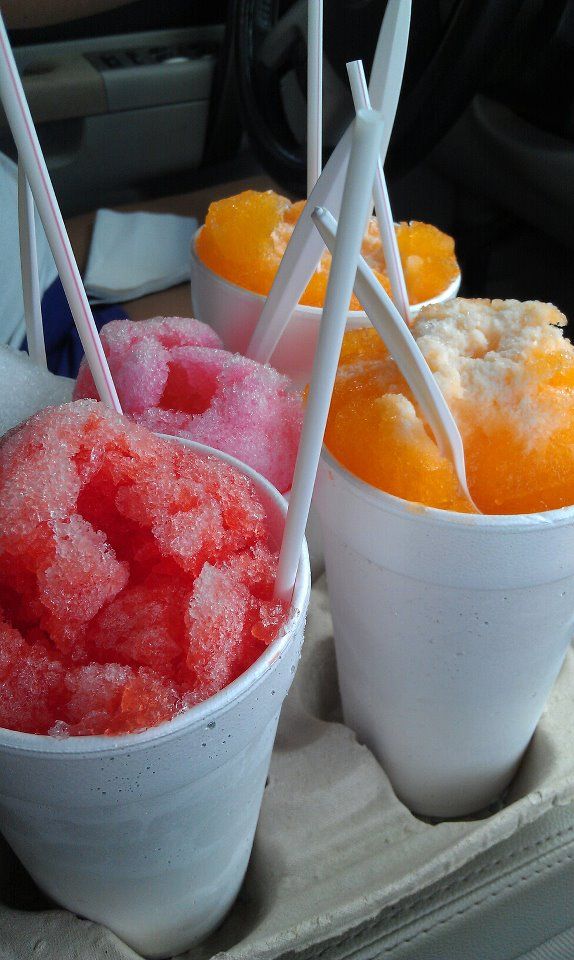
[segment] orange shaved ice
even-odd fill
[[[304,206],[304,200],[293,203],[272,191],[260,192],[249,190],[235,196],[211,203],[204,226],[196,241],[198,255],[207,266],[224,279],[257,293],[267,295],[295,226]],[[459,271],[452,238],[431,225],[414,221],[396,226],[397,237],[410,303],[416,304],[439,295],[457,278]],[[362,249],[363,255],[389,294],[390,286],[376,218],[370,218]],[[331,258],[326,250],[300,301],[304,305],[321,307],[324,303]],[[353,296],[350,309],[361,309],[358,300]]]
[[[464,443],[469,491],[481,511],[488,514],[532,513],[574,504],[574,348],[561,331],[566,319],[553,305],[534,302],[471,300],[458,299],[423,308],[411,330],[457,421]],[[404,499],[444,509],[467,512],[470,508],[460,493],[451,463],[442,456],[409,388],[374,330],[366,329],[345,334],[325,438],[329,451],[350,471],[373,486]]]
[[[203,260],[222,276],[248,289],[264,294],[268,292],[284,249],[280,253],[275,244],[274,231],[285,223],[285,214],[291,207],[290,201],[272,191],[260,192],[248,190],[237,195],[212,203],[209,208],[205,227],[201,233],[198,252]]]
[[[288,605],[272,600],[277,557],[270,545],[266,515],[251,481],[228,464],[159,438],[93,400],[84,400],[40,412],[0,442],[0,726],[32,733],[64,736],[135,732],[172,718],[176,713],[211,696],[246,670],[273,640],[286,619]]]

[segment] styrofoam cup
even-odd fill
[[[201,226],[191,242],[191,292],[193,312],[196,318],[210,325],[220,336],[226,349],[243,354],[249,342],[265,303],[264,296],[245,289],[222,278],[204,264],[197,253],[196,242]],[[270,359],[271,365],[291,379],[296,387],[301,388],[309,384],[322,312],[322,308],[299,305],[292,314],[283,335]],[[441,295],[411,307],[411,313],[413,317],[426,305],[445,301],[457,295],[461,279],[460,274]],[[364,311],[349,311],[346,329],[355,329],[369,325],[369,321]]]
[[[0,811],[2,832],[38,885],[59,904],[80,915],[105,924],[135,950],[149,957],[166,957],[181,952],[204,938],[220,923],[238,893],[249,858],[281,706],[292,681],[300,653],[310,586],[307,546],[303,548],[289,622],[262,656],[240,677],[209,700],[146,732],[116,737],[92,736],[61,739],[0,729]],[[268,482],[240,462],[196,443],[179,441],[230,462],[253,480],[268,514],[273,540],[280,541],[286,508],[284,500]]]
[[[537,724],[572,637],[574,617],[574,506],[536,515],[496,516],[466,515],[422,507],[381,492],[352,475],[324,449],[315,490],[315,504],[321,520],[334,630],[338,673],[345,720],[379,759],[399,796],[412,811],[426,816],[455,817],[475,812],[492,802],[510,782]]]

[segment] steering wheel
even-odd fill
[[[443,137],[478,92],[488,92],[508,72],[538,50],[553,36],[569,0],[451,0],[446,18],[442,0],[413,0],[410,39],[403,86],[386,165],[391,176],[402,174],[422,160]],[[287,73],[294,70],[303,94],[306,88],[307,0],[235,0],[235,47],[239,96],[245,126],[254,150],[265,168],[282,186],[298,196],[305,193],[306,168],[305,147],[294,137],[285,109],[282,84]],[[346,82],[345,61],[362,58],[368,73],[373,60],[376,43],[387,0],[326,0],[324,12],[324,56],[336,74]]]

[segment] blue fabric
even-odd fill
[[[61,282],[58,277],[42,297],[42,312],[48,367],[54,374],[76,378],[83,354],[83,348],[73,320]],[[121,306],[111,306],[93,307],[93,314],[98,330],[109,321],[117,319],[125,319],[128,315]],[[22,349],[27,349],[27,342],[25,338]]]

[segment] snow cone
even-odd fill
[[[405,381],[374,331],[347,335],[343,345],[314,500],[321,519],[334,625],[338,669],[345,719],[381,761],[399,797],[414,811],[427,816],[452,817],[473,813],[497,798],[509,783],[534,732],[571,640],[574,592],[574,348],[561,332],[565,319],[551,304],[454,300],[422,311],[412,331],[456,418],[464,442],[469,491],[484,515],[470,514],[450,462],[442,456]]]
[[[173,955],[203,938],[218,924],[235,899],[248,861],[281,704],[291,682],[299,654],[309,590],[308,559],[303,555],[291,607],[273,601],[273,580],[285,509],[284,501],[269,483],[239,462],[197,444],[158,437],[90,400],[40,412],[0,443],[0,726],[0,805],[4,835],[40,887],[69,910],[107,925],[135,949],[150,957]]]
[[[304,205],[303,201],[293,203],[272,191],[261,192],[249,190],[211,204],[204,224],[197,232],[191,244],[191,282],[193,307],[196,316],[217,331],[228,350],[245,352],[284,253]],[[424,303],[444,300],[456,295],[461,281],[460,270],[455,256],[453,239],[430,224],[413,222],[396,225],[397,236],[413,318]],[[295,310],[271,358],[271,364],[302,388],[309,382],[331,262],[330,254],[325,251],[319,265]],[[390,289],[377,223],[372,217],[365,235],[362,252],[385,288]],[[348,308],[348,329],[366,326],[369,322],[354,295]]]

